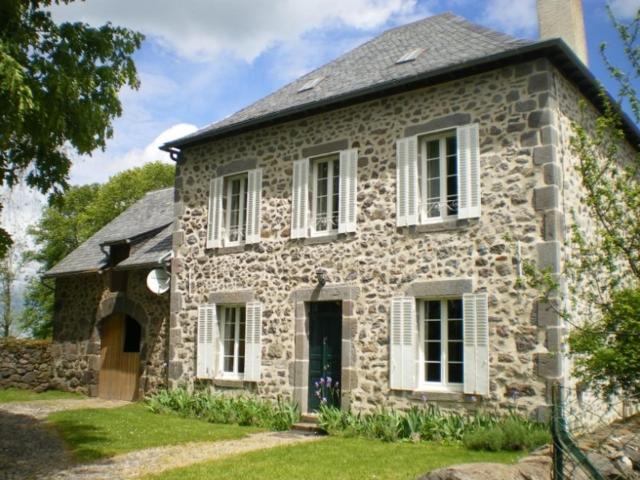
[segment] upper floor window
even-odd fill
[[[419,184],[420,192],[420,211],[421,223],[427,223],[434,220],[438,221],[449,217],[456,216],[458,212],[458,182],[457,159],[457,144],[455,131],[443,135],[432,137],[426,137],[421,144],[420,180]]]
[[[228,176],[212,178],[210,185],[208,221],[207,228],[207,248],[216,248],[242,245],[246,243],[256,243],[260,241],[261,221],[262,169],[255,169],[247,172]]]
[[[247,213],[248,174],[243,174],[225,178],[225,191],[223,199],[223,209],[225,213],[225,220],[223,237],[226,245],[230,246],[237,245],[244,242],[246,237]]]
[[[349,149],[330,154],[295,161],[293,171],[292,206],[292,219],[291,238],[301,238],[331,234],[352,232],[356,231],[357,215],[357,149]]]
[[[339,188],[340,180],[339,157],[337,154],[329,156],[317,158],[312,161],[311,192],[312,201],[311,220],[312,225],[311,234],[316,235],[337,232],[339,219]]]
[[[408,137],[397,140],[397,213],[397,226],[407,226],[438,222],[449,219],[459,219],[476,218],[480,216],[481,195],[480,190],[480,165],[479,128],[477,124],[471,124],[451,130],[430,135]]]

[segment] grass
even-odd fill
[[[5,389],[0,389],[0,403],[15,402],[23,402],[43,400],[72,399],[77,399],[84,398],[81,394],[56,390],[49,390],[39,393],[26,389],[9,388]]]
[[[214,425],[200,420],[188,419],[168,414],[154,414],[141,404],[134,404],[112,409],[95,409],[71,410],[53,413],[47,417],[79,461],[88,461],[151,447],[174,445],[190,442],[205,441],[216,441],[240,438],[260,430],[255,428],[232,425]]]
[[[245,480],[282,480],[301,477],[307,480],[361,480],[414,479],[418,476],[434,469],[455,464],[474,462],[514,463],[523,453],[470,451],[461,446],[450,446],[432,443],[412,443],[404,442],[391,444],[372,439],[329,437],[320,441],[253,452],[223,460],[201,463],[189,467],[172,470],[157,475],[145,477],[146,480],[228,480],[241,478]]]

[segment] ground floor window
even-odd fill
[[[439,387],[447,389],[462,389],[464,376],[463,341],[463,307],[461,299],[438,299],[436,300],[426,300],[419,302],[420,348],[420,382],[422,387]]]
[[[246,311],[244,306],[226,306],[220,308],[220,330],[221,347],[220,351],[223,376],[230,377],[239,377],[244,374],[245,366],[245,359]]]

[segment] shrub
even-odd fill
[[[280,431],[289,429],[300,417],[299,410],[295,404],[280,399],[275,403],[249,395],[235,395],[213,394],[203,391],[192,393],[183,388],[179,388],[172,390],[163,390],[147,398],[147,404],[150,410],[156,413],[174,413],[186,417],[199,418],[212,423],[235,424],[246,426],[256,426]]]
[[[532,422],[512,415],[500,422],[492,426],[480,428],[469,432],[463,437],[463,442],[466,447],[473,450],[482,450],[497,451],[501,450],[514,451],[520,450],[525,451],[530,450],[550,442],[550,434],[544,425]]]
[[[348,436],[360,436],[388,441],[409,440],[463,442],[468,448],[492,450],[527,450],[549,442],[549,436],[544,425],[532,422],[514,413],[504,418],[494,413],[478,412],[472,414],[443,411],[436,406],[426,404],[419,407],[415,406],[404,412],[388,409],[381,409],[365,414],[344,411],[325,405],[320,406],[318,424],[331,435]]]

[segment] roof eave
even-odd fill
[[[103,267],[99,268],[79,270],[74,270],[59,272],[55,272],[53,273],[49,272],[45,272],[42,276],[42,278],[59,278],[64,277],[81,275],[90,274],[100,274],[104,273],[104,268]]]
[[[439,83],[463,76],[468,76],[509,64],[534,58],[547,57],[571,79],[592,103],[601,109],[602,104],[600,83],[564,42],[560,39],[550,39],[481,58],[408,77],[378,84],[372,86],[282,110],[189,137],[179,139],[163,144],[160,149],[174,154],[183,149],[201,144],[216,138],[228,136],[255,129],[266,125],[284,122],[323,111],[369,100],[381,94],[390,95],[404,91]],[[623,127],[629,141],[636,146],[640,144],[640,131],[624,112],[619,111],[623,120]]]

